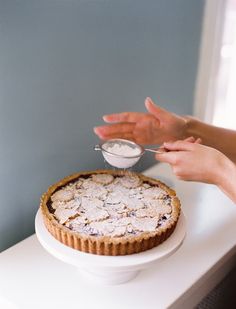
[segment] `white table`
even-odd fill
[[[68,265],[58,260],[46,252],[39,243],[35,234],[0,254],[0,309],[53,309],[76,308],[91,309],[95,308],[110,309],[134,309],[192,308],[221,280],[232,267],[235,261],[236,227],[236,206],[214,186],[190,182],[179,181],[174,178],[168,165],[160,164],[147,170],[145,174],[149,176],[159,178],[174,188],[182,203],[182,208],[187,220],[187,235],[182,246],[172,255],[155,268],[143,271],[133,280],[123,285],[111,286],[102,286],[86,281],[80,277],[74,267]]]

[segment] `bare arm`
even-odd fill
[[[164,148],[170,151],[155,155],[157,160],[168,163],[171,165],[173,172],[179,179],[184,180],[197,181],[214,184],[220,188],[224,193],[236,203],[236,166],[229,158],[219,151],[213,148],[200,144],[187,141],[176,141],[174,142],[164,143]]]
[[[210,125],[200,121],[192,117],[186,116],[185,118],[186,120],[184,136],[182,137],[188,136],[201,137],[202,143],[206,145],[217,149],[223,153],[235,163],[236,163],[236,131]]]

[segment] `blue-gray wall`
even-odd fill
[[[42,0],[0,0],[0,184],[0,251],[23,239],[34,232],[34,218],[39,202],[40,195],[46,190],[49,185],[68,174],[82,170],[101,168],[104,166],[100,153],[95,153],[92,146],[98,141],[92,130],[93,126],[101,124],[102,114],[127,110],[144,111],[143,101],[146,96],[150,96],[168,109],[178,113],[191,113],[203,11],[204,0]],[[151,157],[147,157],[138,168],[142,168],[152,163]]]

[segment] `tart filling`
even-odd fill
[[[129,254],[146,250],[157,245],[163,241],[173,232],[179,216],[180,210],[180,204],[175,192],[159,181],[146,177],[141,174],[109,171],[94,171],[82,173],[68,177],[57,184],[49,188],[48,192],[42,197],[41,204],[41,208],[46,226],[53,236],[67,245],[80,250],[91,253],[112,255]],[[82,249],[84,240],[95,244],[96,250]],[[119,243],[126,244],[126,248],[124,247],[120,253],[118,247],[114,248],[115,245],[122,247]],[[144,245],[148,239],[153,239],[152,244]],[[140,243],[133,248],[131,244],[138,241]],[[105,247],[114,247],[106,252]],[[94,245],[88,244],[88,247],[94,247]]]

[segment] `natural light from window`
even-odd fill
[[[233,129],[236,129],[236,0],[228,0],[226,8],[224,29],[223,34],[222,43],[220,53],[220,60],[217,77],[216,83],[215,100],[215,107],[213,119],[213,124],[215,125]]]

